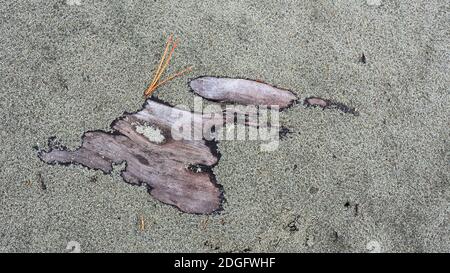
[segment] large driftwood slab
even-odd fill
[[[45,163],[78,164],[107,173],[112,172],[112,164],[119,164],[126,161],[126,168],[122,171],[121,175],[126,182],[137,185],[146,185],[151,195],[160,201],[177,207],[184,212],[208,214],[220,209],[222,200],[222,191],[220,185],[216,184],[215,178],[210,168],[218,162],[218,156],[215,150],[215,143],[202,140],[175,140],[171,133],[170,126],[179,113],[195,121],[196,127],[201,127],[201,116],[187,111],[180,110],[148,99],[143,109],[137,113],[124,115],[112,124],[113,132],[95,131],[87,132],[83,135],[81,147],[73,151],[51,147],[49,151],[40,151],[39,156]],[[138,132],[141,127],[160,130],[164,141],[155,141]],[[194,171],[192,166],[201,165],[200,172]]]
[[[280,107],[280,109],[291,106],[298,98],[291,91],[277,88],[268,84],[257,81],[242,79],[211,77],[200,77],[191,81],[190,82],[190,86],[195,93],[209,100],[223,102],[234,102],[245,105],[276,105]]]

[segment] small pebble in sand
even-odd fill
[[[367,4],[370,6],[380,6],[382,4],[382,0],[367,0]]]

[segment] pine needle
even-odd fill
[[[162,56],[158,66],[155,71],[154,76],[151,83],[144,92],[144,97],[147,98],[152,95],[155,90],[162,85],[173,79],[182,75],[192,70],[193,67],[191,66],[180,71],[170,76],[163,80],[160,79],[164,73],[169,65],[175,50],[178,45],[178,39],[174,41],[172,33],[168,39],[166,43],[165,49]]]

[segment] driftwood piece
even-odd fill
[[[178,207],[182,212],[208,214],[220,209],[222,200],[222,189],[216,182],[211,167],[218,162],[215,141],[182,139],[182,133],[172,133],[171,125],[183,115],[182,123],[193,121],[194,128],[200,129],[203,121],[201,115],[178,109],[157,102],[149,99],[143,109],[133,114],[126,114],[112,123],[113,132],[95,131],[86,132],[82,137],[82,143],[81,147],[73,151],[51,147],[49,151],[40,151],[39,156],[45,163],[78,164],[107,173],[112,172],[112,164],[119,164],[126,161],[126,168],[120,174],[127,183],[138,185],[146,185],[151,195],[162,202]],[[192,165],[203,166],[193,171]],[[145,135],[145,130],[151,131],[153,135]],[[222,119],[217,118],[217,122],[223,123]]]
[[[304,105],[310,107],[308,106],[313,106],[313,107],[317,106],[322,108],[323,109],[336,109],[344,113],[352,114],[353,115],[358,116],[359,112],[354,108],[348,106],[342,103],[330,100],[317,97],[309,97],[304,100]]]
[[[89,131],[83,134],[81,147],[71,150],[53,143],[53,138],[49,139],[49,151],[41,150],[38,154],[39,158],[48,164],[78,164],[107,173],[113,171],[113,164],[126,163],[126,168],[120,172],[125,182],[135,185],[145,185],[152,196],[161,202],[172,205],[187,213],[208,214],[220,210],[223,199],[222,187],[216,181],[212,169],[218,162],[220,156],[216,149],[217,140],[212,132],[228,124],[237,122],[234,115],[228,115],[225,110],[204,114],[179,109],[153,99],[148,99],[141,110],[135,113],[127,113],[115,120],[111,125],[111,131]],[[291,106],[298,98],[290,91],[276,88],[260,82],[240,79],[201,77],[190,82],[191,88],[199,95],[209,100],[259,106],[277,106],[281,109]],[[338,103],[319,98],[312,97],[305,99],[304,104],[326,108],[333,107],[345,112],[358,113],[354,109]],[[261,124],[255,121],[259,112],[248,112],[248,106],[245,111],[247,119],[241,120],[242,125],[258,128],[269,126],[285,135],[289,130],[276,124]],[[234,108],[234,113],[241,114],[238,109]]]
[[[257,81],[242,79],[211,77],[200,77],[191,81],[190,82],[190,86],[194,92],[200,96],[213,101],[224,102],[234,102],[245,105],[278,105],[280,109],[291,106],[298,98],[291,91],[277,88],[267,84]]]

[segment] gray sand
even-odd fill
[[[65,0],[61,1],[0,1],[0,100],[2,148],[0,154],[0,252],[64,252],[69,241],[78,241],[82,252],[223,252],[227,251],[280,252],[450,252],[449,124],[450,5],[447,0],[381,1],[334,1],[227,1],[112,1]],[[187,215],[150,197],[144,189],[123,183],[119,175],[120,167],[110,176],[78,166],[51,166],[40,162],[33,147],[46,148],[48,136],[57,136],[60,141],[72,148],[78,147],[83,131],[108,128],[110,123],[125,111],[137,111],[143,103],[142,94],[160,57],[166,37],[171,31],[180,37],[181,41],[170,71],[194,64],[195,70],[187,77],[177,79],[159,89],[156,96],[172,104],[192,104],[194,95],[188,91],[187,79],[203,75],[211,75],[260,79],[277,86],[292,90],[301,97],[314,95],[337,100],[358,108],[360,117],[298,106],[281,113],[282,123],[294,132],[273,152],[261,152],[255,141],[222,142],[218,146],[223,157],[214,171],[225,190],[226,202],[220,216]],[[144,231],[139,230],[139,219],[142,215],[147,225]],[[366,64],[359,61],[362,54],[366,56]],[[47,189],[42,189],[39,172]]]

